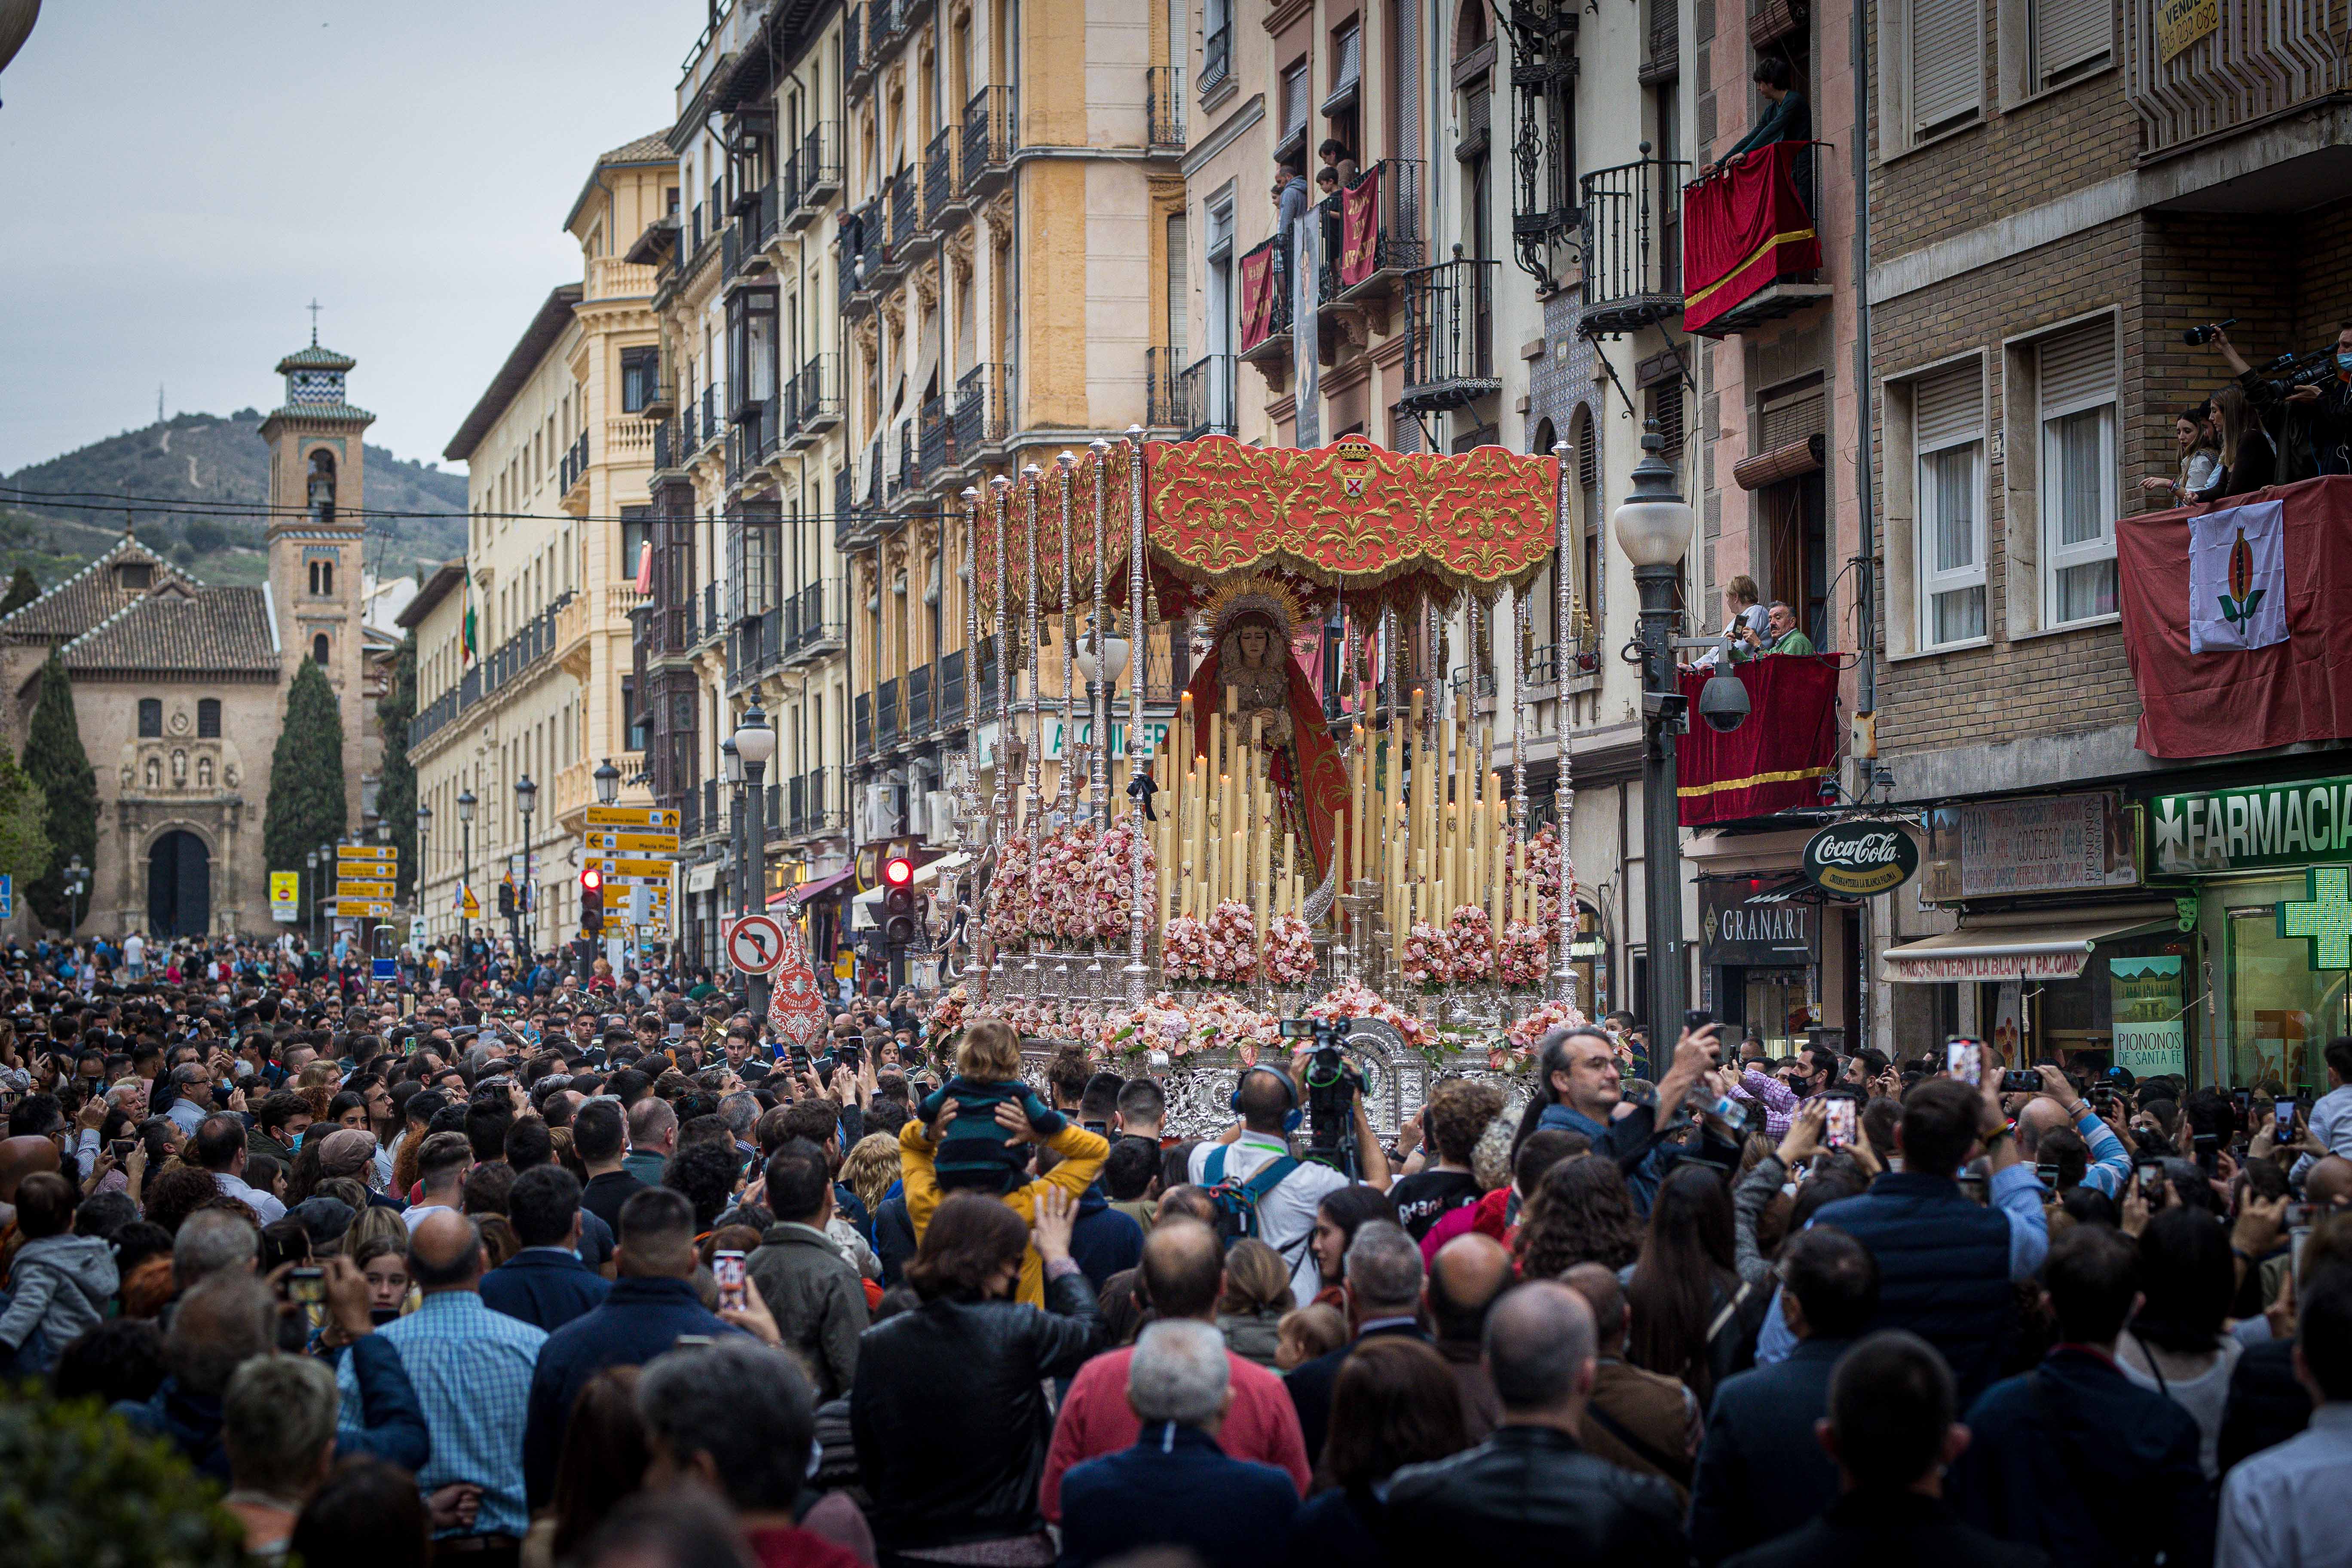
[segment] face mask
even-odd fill
[[[2336,353],[2336,360],[2339,371],[2352,375],[2352,352],[2340,351]]]

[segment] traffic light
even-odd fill
[[[913,942],[918,930],[915,910],[915,896],[912,886],[914,866],[911,858],[904,855],[892,855],[886,859],[882,868],[884,926],[885,940],[894,947]]]
[[[499,889],[499,913],[503,918],[510,918],[517,913],[515,888],[511,880],[501,880]]]
[[[604,880],[601,868],[592,865],[583,868],[580,877],[581,897],[581,927],[591,935],[601,933],[604,923]]]

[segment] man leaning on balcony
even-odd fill
[[[1766,101],[1766,110],[1747,135],[1727,151],[1722,159],[1703,168],[1700,178],[1711,177],[1727,163],[1750,151],[1780,142],[1809,142],[1811,139],[1810,110],[1804,94],[1795,87],[1793,71],[1787,58],[1768,55],[1759,58],[1749,77]]]
[[[1744,637],[1750,650],[1740,657],[1752,658],[1779,654],[1811,655],[1817,651],[1811,638],[1799,626],[1791,607],[1784,602],[1775,602],[1770,605],[1765,632],[1759,636],[1752,627],[1744,627],[1737,636]]]

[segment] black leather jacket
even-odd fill
[[[1071,1269],[1045,1281],[1050,1311],[1008,1301],[927,1303],[871,1328],[863,1337],[849,1410],[859,1466],[873,1503],[871,1520],[878,1545],[894,1552],[1020,1536],[1044,1529],[1037,1498],[1054,1420],[1041,1384],[1045,1378],[1070,1376],[1106,1343],[1096,1303],[1084,1274]]]
[[[1583,1568],[1650,1568],[1685,1562],[1688,1552],[1680,1508],[1672,1489],[1656,1478],[1620,1469],[1585,1451],[1570,1434],[1545,1426],[1503,1426],[1478,1447],[1448,1458],[1399,1469],[1391,1482],[1386,1504],[1388,1560],[1394,1563],[1541,1562],[1573,1563]]]

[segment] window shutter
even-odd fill
[[[1972,359],[1920,378],[1914,384],[1914,449],[1923,453],[1970,440],[1981,434],[1982,422],[1981,363]]]
[[[2114,324],[2112,319],[2103,319],[2043,340],[2039,348],[2040,410],[2044,420],[2113,399],[2116,383]]]
[[[2032,46],[2036,86],[2045,86],[2063,79],[2108,56],[2111,46],[2111,0],[2032,0]]]
[[[1685,445],[1683,384],[1677,379],[1658,384],[1650,394],[1650,413],[1658,422],[1664,454],[1670,460],[1679,456]]]
[[[1586,490],[1596,490],[1599,485],[1598,471],[1599,444],[1595,428],[1590,420],[1581,421],[1577,443],[1579,480],[1580,488]]]
[[[1982,55],[1979,0],[1911,0],[1911,134],[1922,137],[1976,112],[1981,97]]]
[[[1181,212],[1170,215],[1165,224],[1167,334],[1171,366],[1181,366],[1187,363],[1189,294],[1188,268],[1188,227],[1186,216]]]
[[[1758,452],[1768,452],[1815,435],[1825,435],[1825,390],[1818,385],[1807,391],[1764,405],[1759,412]]]

